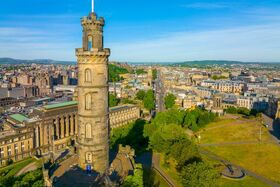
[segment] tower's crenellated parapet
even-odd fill
[[[100,50],[103,49],[103,28],[105,24],[105,20],[101,16],[99,19],[95,13],[90,13],[89,16],[81,18],[81,24],[83,28],[83,50],[88,51],[95,48]]]

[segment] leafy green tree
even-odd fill
[[[149,138],[149,147],[159,152],[168,153],[170,153],[167,151],[170,151],[170,147],[175,143],[173,142],[177,142],[185,138],[187,136],[186,135],[183,128],[181,126],[174,124],[170,124],[168,125],[164,125],[158,126],[155,131]],[[155,124],[151,124],[152,127]]]
[[[238,108],[237,110],[238,114],[241,114],[246,116],[250,116],[251,115],[251,111],[249,109],[245,108],[241,107],[243,108]]]
[[[183,168],[181,174],[181,179],[184,187],[198,187],[196,186],[203,187],[216,186],[217,179],[219,178],[219,175],[216,170],[215,170],[207,164],[203,162],[195,162],[193,163],[188,165]]]
[[[143,181],[143,170],[141,164],[139,166],[138,164],[134,171],[134,174],[132,175],[127,176],[125,179],[124,184],[123,182],[122,187],[142,187],[144,186]]]
[[[144,90],[139,90],[136,95],[136,97],[138,100],[142,100],[143,101],[145,97],[146,93]]]
[[[115,95],[111,94],[109,94],[109,107],[114,107],[118,105],[120,101]]]
[[[237,108],[235,107],[230,107],[226,109],[225,108],[225,112],[232,114],[237,114]]]
[[[123,74],[129,73],[130,72],[126,69],[118,66],[114,64],[109,64],[109,82],[117,82],[122,80],[124,79],[120,76]]]
[[[148,142],[147,138],[144,137],[143,133],[146,122],[143,120],[138,120],[133,123],[127,125],[123,127],[113,129],[111,132],[110,139],[110,148],[114,149],[115,148],[120,144],[124,145],[128,145],[132,147],[135,151],[136,153],[140,153],[146,151],[146,149],[148,146]]]
[[[180,171],[186,165],[195,161],[201,161],[200,154],[199,154],[197,146],[194,145],[190,140],[185,137],[185,138],[179,140],[171,146],[171,150],[170,155],[171,156],[176,159],[177,163],[177,169]]]
[[[152,76],[153,80],[156,80],[157,78],[157,71],[158,70],[154,69],[152,71]]]
[[[138,104],[134,101],[136,100],[132,100],[128,98],[123,98],[125,99],[121,99],[121,103],[124,104]]]
[[[143,69],[137,69],[136,72],[137,75],[146,74],[147,72]]]
[[[23,177],[21,182],[25,184],[28,184],[28,186],[32,186],[35,182],[42,179],[42,172],[39,168],[39,170],[36,170],[28,173]]]
[[[165,103],[164,101],[166,109],[170,109],[171,108],[175,105],[175,101],[176,99],[175,95],[174,95],[170,93],[164,98]]]
[[[0,177],[0,186],[13,186],[14,181],[14,177],[10,176],[11,177],[1,176]]]
[[[215,80],[228,79],[226,78],[228,77],[215,75],[211,77],[213,78],[211,79]]]
[[[33,187],[44,187],[45,186],[44,181],[45,180],[39,180],[35,182],[32,186]]]
[[[150,111],[154,109],[155,107],[155,99],[154,95],[153,90],[148,90],[145,96],[143,101],[144,103],[144,107],[148,110]]]

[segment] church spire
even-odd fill
[[[94,0],[92,0],[92,13],[94,13]]]

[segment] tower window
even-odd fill
[[[90,93],[88,94],[86,94],[85,99],[85,109],[87,110],[91,110],[92,106],[92,97]]]
[[[92,163],[92,153],[91,152],[87,152],[86,155],[86,159],[87,163]]]
[[[93,42],[91,41],[93,41],[91,36],[89,36],[88,39],[88,50],[91,50],[92,48]]]
[[[85,132],[86,138],[92,138],[92,133],[91,130],[92,132],[91,124],[89,123],[86,124]]]
[[[92,74],[90,69],[86,69],[85,72],[85,82],[91,82],[92,80]]]

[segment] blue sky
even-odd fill
[[[112,54],[110,60],[137,62],[162,62],[196,60],[215,59],[250,61],[280,62],[280,0],[227,0],[213,1],[207,0],[201,1],[193,0],[95,0],[97,15],[105,17],[107,24],[105,28],[105,47],[111,48]],[[9,57],[27,59],[38,59],[47,58],[59,60],[75,60],[75,48],[81,47],[81,34],[80,17],[89,14],[91,7],[91,0],[1,0],[0,5],[0,57]]]

